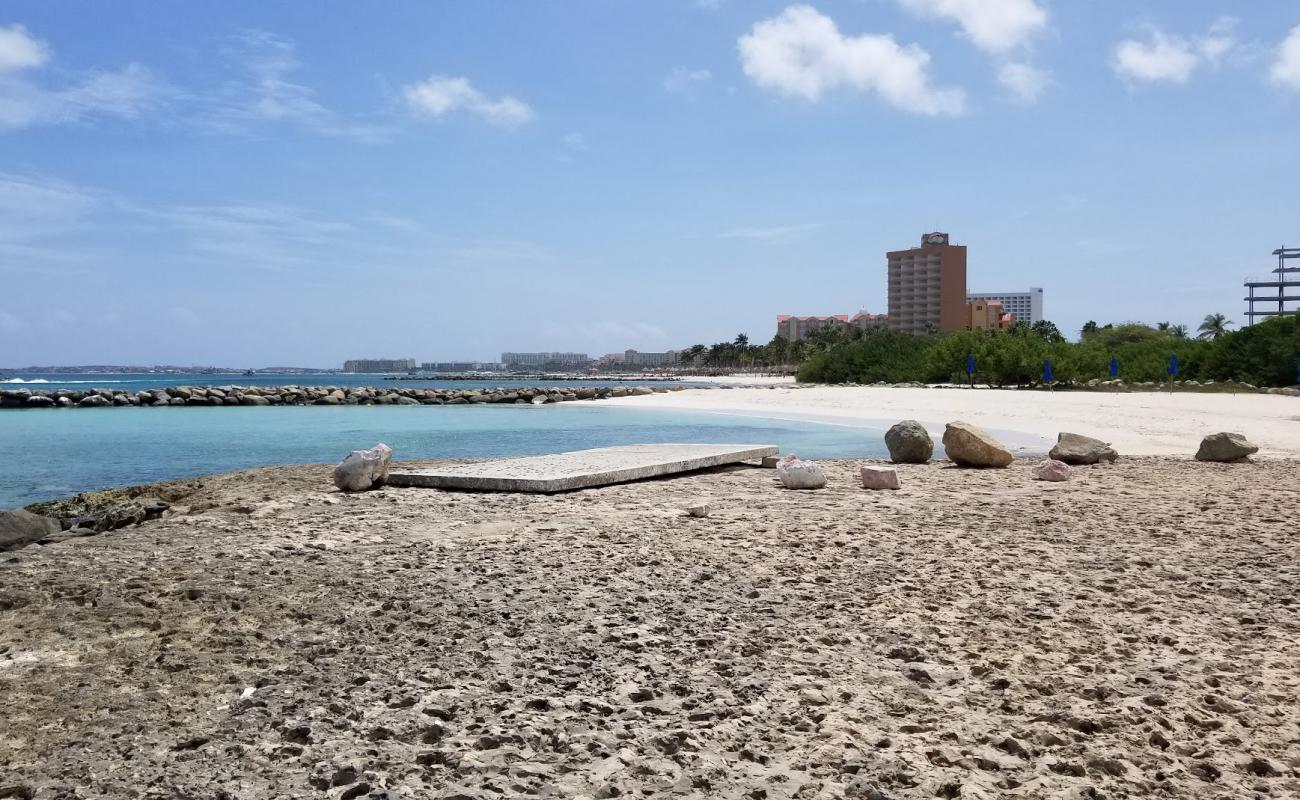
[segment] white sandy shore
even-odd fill
[[[753,374],[719,376],[699,375],[682,376],[678,380],[687,383],[705,383],[721,385],[744,386],[765,386],[777,384],[794,384],[796,379],[792,376],[776,376]]]
[[[1300,398],[1255,394],[1051,392],[952,388],[800,387],[738,388],[726,390],[693,390],[609,400],[617,404],[756,416],[764,418],[815,421],[867,427],[885,427],[901,419],[918,419],[934,434],[942,433],[945,423],[959,419],[979,425],[1010,439],[1008,443],[1027,449],[1047,449],[1061,430],[1102,438],[1127,455],[1173,455],[1194,453],[1203,435],[1217,431],[1238,431],[1261,447],[1261,456],[1300,456]]]

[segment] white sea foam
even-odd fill
[[[0,383],[11,384],[45,384],[54,383],[71,385],[76,384],[90,384],[99,385],[148,382],[141,380],[83,380],[53,381],[39,378],[27,380],[19,378],[8,379],[0,380]]]

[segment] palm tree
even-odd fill
[[[735,337],[734,344],[737,348],[747,348],[749,344],[749,340],[747,334],[741,333]]]
[[[1163,332],[1169,332],[1172,326],[1172,322],[1167,321],[1156,323],[1156,330]]]
[[[1171,326],[1168,330],[1169,334],[1177,339],[1186,339],[1188,336],[1188,329],[1186,325],[1179,324]]]
[[[1223,313],[1214,313],[1206,316],[1198,329],[1199,333],[1197,338],[1204,339],[1216,339],[1220,336],[1228,332],[1227,328],[1234,324]]]

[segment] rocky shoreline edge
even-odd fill
[[[535,387],[451,390],[410,388],[398,386],[372,387],[301,386],[251,387],[230,385],[214,386],[177,386],[132,392],[101,388],[81,390],[0,389],[0,409],[195,406],[423,405],[512,404],[544,404],[588,400],[602,400],[686,390],[722,390],[738,388],[732,385],[697,385],[677,384],[670,386]],[[1257,387],[1249,384],[1188,381],[1127,383],[1114,380],[1056,387],[1060,391],[1111,392],[1145,392],[1244,393],[1300,397],[1300,387]],[[880,382],[871,384],[846,383],[835,386],[882,388],[922,388],[967,390],[973,387],[955,384],[929,385],[917,382],[891,383]],[[744,388],[791,389],[815,388],[824,384],[754,384]],[[1047,387],[1002,387],[1033,391],[1047,391]],[[992,388],[980,385],[973,389]]]
[[[277,387],[205,386],[180,386],[130,392],[102,388],[82,390],[0,390],[0,409],[51,408],[202,406],[409,405],[542,404],[627,397],[683,390],[685,386],[591,387],[539,387],[451,390],[398,387],[307,387],[290,385]]]

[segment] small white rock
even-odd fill
[[[875,490],[897,490],[901,488],[899,477],[896,469],[889,467],[881,467],[862,465],[860,471],[862,485],[864,489]]]

